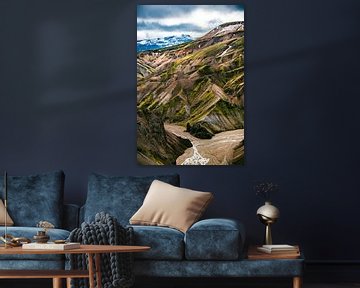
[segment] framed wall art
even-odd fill
[[[244,161],[244,11],[243,5],[138,5],[137,10],[137,162],[143,165],[242,165]]]

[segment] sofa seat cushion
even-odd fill
[[[96,213],[105,212],[115,217],[121,225],[125,226],[129,224],[129,220],[134,213],[140,208],[152,182],[156,179],[179,187],[179,175],[175,174],[171,175],[147,176],[142,177],[130,176],[114,176],[102,175],[93,173],[89,176],[87,197],[84,207],[84,217],[83,221],[88,222],[93,221]]]
[[[27,254],[21,255],[12,255],[0,255],[0,260],[56,260],[60,260],[64,259],[64,255],[37,255],[33,254],[25,255]],[[15,237],[24,237],[32,240],[34,235],[41,229],[36,227],[20,227],[15,226],[15,227],[7,227],[7,233]],[[50,237],[50,241],[59,240],[63,240],[67,239],[70,233],[69,231],[61,229],[48,229],[47,233]],[[0,227],[0,235],[4,235],[5,231],[4,227]]]
[[[234,220],[217,218],[218,219],[210,219],[202,220],[194,224],[187,232],[185,236],[185,258],[188,260],[234,260],[238,259],[242,251],[245,238],[245,231],[242,224]]]
[[[148,252],[134,253],[136,259],[168,260],[182,260],[184,257],[184,234],[181,232],[175,229],[165,227],[151,226],[132,226],[134,230],[134,245],[150,246],[151,248]]]

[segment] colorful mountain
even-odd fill
[[[160,152],[166,159],[166,142],[163,133],[158,129],[159,134],[151,132],[152,142],[159,143],[148,148],[149,138],[145,135],[139,135],[140,131],[145,131],[141,125],[152,125],[141,120],[143,113],[157,115],[157,122],[161,121],[165,132],[174,134],[180,126],[186,133],[177,133],[177,137],[188,140],[192,143],[195,154],[195,145],[200,145],[206,153],[208,161],[203,162],[219,165],[239,164],[243,162],[244,149],[243,145],[244,111],[244,22],[232,22],[220,25],[203,36],[192,41],[163,49],[139,52],[137,56],[137,98],[138,120],[138,156],[146,161],[138,160],[144,164],[181,164],[190,161],[174,162],[174,151],[168,152],[172,154],[171,161],[159,161]],[[224,143],[224,137],[215,137],[218,133],[233,131],[227,142],[234,144],[229,146],[230,152],[222,153],[219,144]],[[185,152],[180,148],[177,157]],[[188,136],[196,137],[200,141],[195,141]],[[211,143],[220,139],[221,143]],[[235,132],[242,137],[235,137]],[[215,152],[211,155],[212,147]],[[205,145],[203,141],[210,141]],[[157,135],[160,141],[156,141]],[[233,139],[238,139],[233,143]]]

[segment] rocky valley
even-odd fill
[[[244,160],[244,22],[232,22],[220,25],[203,36],[192,41],[161,49],[142,51],[137,54],[137,118],[138,136],[137,140],[138,162],[145,165],[225,165],[242,164]]]

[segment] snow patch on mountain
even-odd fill
[[[145,39],[137,41],[137,52],[140,52],[150,50],[155,50],[169,47],[192,41],[193,40],[190,35],[184,35],[184,34],[180,36],[170,36],[162,38]]]

